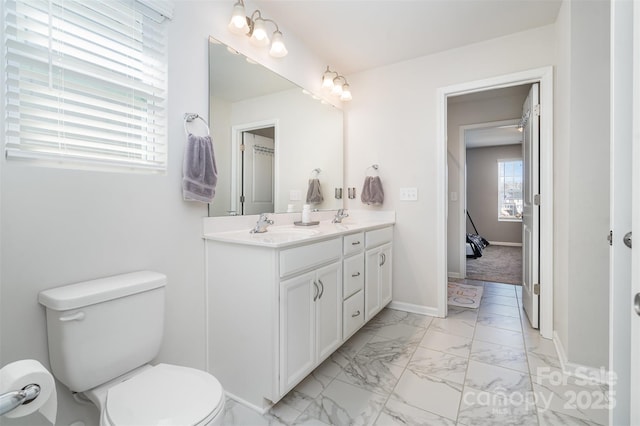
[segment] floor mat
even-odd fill
[[[483,286],[477,286],[462,284],[454,282],[448,282],[448,304],[451,305],[470,308],[477,308],[479,307],[483,291]]]

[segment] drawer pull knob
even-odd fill
[[[356,317],[360,315],[361,313],[359,309],[358,311],[355,312],[357,313],[352,314],[352,317]]]
[[[356,272],[358,273],[352,274],[352,277],[357,277],[361,275],[360,272]]]
[[[356,242],[352,242],[352,245],[356,246],[354,245],[358,245],[362,242],[358,241],[354,241]]]

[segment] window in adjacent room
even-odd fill
[[[167,98],[167,25],[164,18],[171,17],[171,2],[163,0],[2,0],[4,4],[4,31],[3,46],[5,85],[5,151],[7,158],[24,160],[41,165],[70,168],[154,172],[165,172],[167,164],[166,102]]]
[[[521,159],[511,159],[507,160],[498,160],[498,221],[521,221],[523,208],[523,163]]]

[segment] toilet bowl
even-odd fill
[[[150,365],[149,362],[157,356],[162,340],[166,276],[157,272],[141,271],[49,289],[39,293],[38,300],[46,309],[48,342],[51,369],[55,377],[72,391],[83,395],[94,403],[100,412],[100,426],[154,425],[200,426],[221,424],[224,413],[225,398],[222,386],[214,376],[202,370],[169,364]]]

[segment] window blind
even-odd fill
[[[131,0],[4,0],[5,12],[4,44],[5,62],[5,150],[7,157],[62,164],[71,167],[81,165],[99,168],[141,169],[151,171],[166,171],[167,157],[166,111],[167,89],[167,25],[163,24],[162,13],[151,8],[155,2]]]

